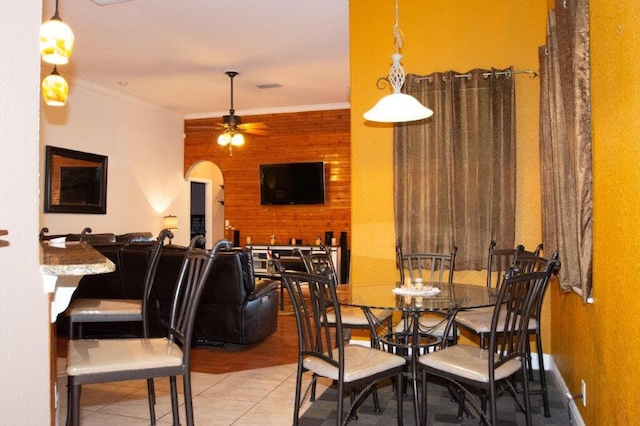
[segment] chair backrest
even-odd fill
[[[339,369],[339,376],[343,375],[344,346],[343,339],[335,339],[335,332],[338,336],[342,336],[342,323],[340,311],[340,305],[336,289],[335,276],[331,273],[326,275],[314,273],[287,271],[280,269],[281,279],[290,296],[295,316],[298,333],[299,355],[300,359],[310,356],[324,360]],[[323,320],[331,310],[336,318],[333,324]],[[332,351],[337,347],[337,353]]]
[[[327,247],[321,246],[321,251],[310,252],[305,255],[302,251],[296,248],[293,252],[300,256],[307,272],[324,275],[331,273],[335,276],[337,276],[335,268],[330,251]]]
[[[421,279],[426,283],[441,284],[445,282],[452,283],[455,267],[455,259],[457,251],[457,247],[455,245],[450,253],[404,253],[397,247],[397,256],[399,264],[400,276],[400,281],[405,281],[408,277],[413,283],[417,277]]]
[[[504,280],[504,276],[510,267],[518,266],[516,260],[519,257],[539,257],[542,249],[543,245],[539,244],[533,252],[526,251],[523,245],[519,245],[514,248],[496,248],[496,241],[491,241],[488,249],[487,268],[487,275],[486,284],[488,288],[498,288]],[[543,260],[542,269],[546,265],[547,259],[539,258]],[[527,272],[526,268],[520,268],[520,272]]]
[[[209,250],[197,248],[205,243],[204,236],[196,236],[192,239],[184,257],[179,274],[172,302],[169,325],[168,338],[172,341],[178,341],[183,349],[183,359],[188,362],[190,353],[194,322],[201,295],[219,250],[224,249],[230,249],[232,245],[228,240],[220,240]]]
[[[500,287],[493,314],[489,337],[488,353],[497,355],[496,359],[489,355],[489,372],[490,376],[494,375],[494,370],[507,361],[514,358],[525,356],[529,330],[528,325],[533,312],[534,306],[540,293],[544,290],[551,276],[560,266],[560,262],[556,260],[550,260],[543,270],[523,273],[516,268],[510,268],[504,277],[504,281]]]
[[[153,247],[147,261],[147,265],[144,278],[142,301],[142,307],[143,329],[144,337],[150,337],[150,324],[149,303],[158,265],[164,245],[164,243],[167,238],[172,239],[174,236],[172,232],[168,229],[163,229],[159,234],[157,238],[153,243]],[[143,252],[147,250],[145,246]]]
[[[495,241],[491,241],[488,249],[486,286],[489,288],[499,288],[503,281],[506,273],[510,267],[514,266],[514,262],[516,258],[516,253],[521,250],[524,250],[524,246],[520,245],[515,248],[496,248],[497,243]]]
[[[519,268],[522,273],[537,272],[545,270],[550,261],[559,261],[559,256],[558,252],[555,252],[549,260],[538,255],[540,252],[541,245],[533,252],[521,251],[518,253],[514,264],[516,268]],[[538,294],[534,303],[532,313],[532,317],[539,321],[540,319],[544,296],[548,282],[548,280]],[[558,273],[559,263],[551,272],[551,278]]]

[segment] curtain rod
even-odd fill
[[[513,75],[514,74],[529,74],[530,78],[534,78],[538,77],[538,73],[534,71],[530,70],[523,70],[521,71],[513,71]],[[510,76],[512,73],[511,71],[499,71],[494,73],[488,72],[483,73],[483,77],[488,77],[492,75],[505,75]],[[418,83],[424,80],[432,81],[433,77],[429,76],[419,77],[415,79]],[[465,77],[468,78],[472,76],[471,74],[460,74],[455,76],[455,78],[461,78]]]

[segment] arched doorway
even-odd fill
[[[187,173],[186,179],[190,182],[191,187],[190,214],[190,220],[191,236],[204,233],[207,240],[207,247],[209,247],[216,241],[224,237],[224,181],[222,172],[218,166],[210,161],[200,161],[192,166]]]

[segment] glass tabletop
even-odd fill
[[[455,307],[460,310],[473,308],[494,306],[497,298],[497,290],[488,288],[484,285],[480,285],[460,283],[431,285],[426,282],[423,287],[424,294],[418,295],[415,290],[409,289],[404,295],[400,281],[393,284],[366,284],[350,285],[342,293],[342,304],[347,306],[362,307],[377,309],[391,309],[414,312],[424,312],[448,310]],[[428,287],[439,288],[439,292],[429,295]],[[398,289],[401,294],[395,294],[394,289]]]

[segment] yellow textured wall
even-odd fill
[[[356,285],[363,282],[394,282],[396,278],[393,202],[392,126],[383,124],[365,123],[362,114],[390,91],[376,89],[376,80],[388,74],[394,49],[393,29],[394,19],[394,4],[392,0],[377,1],[374,8],[370,0],[350,0],[351,57],[352,201],[352,282]],[[547,0],[538,0],[525,2],[473,0],[461,2],[425,2],[421,0],[399,0],[399,15],[400,27],[404,35],[403,64],[406,72],[423,75],[438,71],[454,70],[464,72],[476,68],[505,68],[511,65],[517,70],[538,70],[538,46],[545,44]],[[534,248],[541,240],[538,134],[539,81],[519,74],[516,78],[517,125],[517,207],[516,242]],[[468,275],[456,273],[456,280],[467,280]],[[473,278],[480,282],[485,278],[476,274]],[[545,306],[547,318],[550,304],[547,299]],[[544,320],[543,327],[549,328],[549,320]],[[550,332],[543,333],[548,341]]]
[[[637,67],[640,62],[640,3],[636,0],[621,0],[616,2],[591,2],[591,52],[594,194],[594,236],[593,305],[584,305],[579,297],[562,293],[552,287],[553,357],[566,382],[574,393],[579,392],[581,379],[587,383],[587,406],[578,405],[586,425],[616,424],[621,425],[638,424],[640,417],[640,272],[637,255],[640,251],[640,129],[638,122],[640,111],[640,91],[637,81]]]

